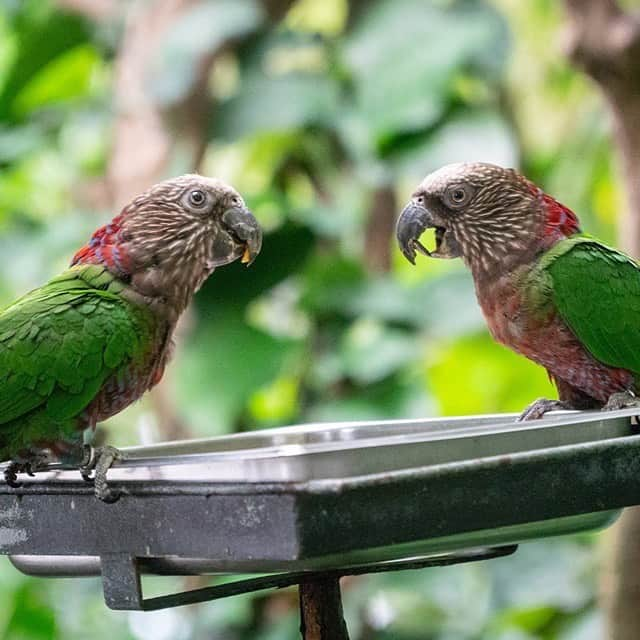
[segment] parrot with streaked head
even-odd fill
[[[434,258],[462,258],[471,271],[478,300],[492,335],[497,341],[544,367],[558,390],[559,400],[538,399],[525,409],[519,419],[535,419],[554,409],[616,409],[639,404],[636,395],[640,389],[640,266],[628,256],[581,232],[579,220],[573,212],[516,171],[485,163],[461,163],[445,166],[426,177],[414,192],[397,223],[397,238],[404,256],[414,264],[417,251]],[[429,251],[420,241],[421,234],[428,228],[435,228],[435,250]]]
[[[68,269],[0,312],[0,460],[13,460],[4,473],[8,483],[15,485],[17,473],[37,471],[50,452],[63,458],[72,454],[82,460],[85,474],[95,469],[95,495],[107,501],[114,497],[106,482],[106,471],[119,453],[110,446],[98,452],[82,446],[82,432],[123,410],[159,382],[172,351],[172,336],[178,319],[194,295],[215,268],[239,259],[250,264],[260,251],[263,233],[238,192],[221,181],[195,175],[186,175],[157,184],[130,202],[111,222],[97,230],[86,245],[76,253]]]

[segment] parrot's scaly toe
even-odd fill
[[[87,445],[84,450],[83,462],[80,467],[80,472],[84,480],[90,482],[94,482],[94,491],[96,498],[106,503],[113,503],[117,501],[124,492],[122,490],[114,491],[109,487],[107,479],[107,473],[114,462],[125,459],[125,455],[115,447],[107,446],[97,449]]]
[[[556,410],[565,410],[573,408],[565,402],[558,400],[552,400],[544,398],[539,398],[532,403],[522,412],[518,418],[517,422],[539,419],[543,417],[548,412]]]
[[[610,411],[627,408],[640,407],[640,399],[631,391],[625,391],[612,394],[602,409]]]
[[[7,485],[13,488],[19,488],[23,484],[17,481],[18,474],[25,473],[33,478],[37,472],[45,469],[51,460],[50,456],[45,452],[34,451],[29,453],[17,460],[12,461],[4,471],[4,478]]]

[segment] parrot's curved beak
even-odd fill
[[[461,256],[461,248],[451,232],[439,223],[428,209],[412,200],[403,210],[398,220],[396,228],[396,236],[403,255],[414,265],[417,251],[428,257],[441,258],[453,258]],[[435,228],[435,250],[430,251],[421,243],[419,239],[423,232],[430,228]]]
[[[405,257],[414,265],[416,254],[418,252],[430,257],[431,253],[420,243],[419,238],[426,229],[435,226],[431,214],[426,208],[411,201],[403,210],[398,220],[396,228],[396,234],[400,249]]]
[[[238,207],[234,207],[225,211],[222,217],[222,226],[228,236],[233,241],[232,254],[227,256],[227,262],[230,262],[240,257],[242,262],[248,266],[253,262],[261,250],[262,242],[262,231],[256,219],[248,209]]]

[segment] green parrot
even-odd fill
[[[82,432],[119,412],[160,381],[172,350],[172,337],[177,321],[192,297],[215,268],[239,259],[250,264],[261,249],[262,231],[238,193],[224,182],[195,175],[187,175],[157,184],[131,202],[108,224],[95,231],[89,242],[73,258],[70,268],[0,312],[0,459],[14,461],[5,470],[5,480],[14,486],[18,472],[34,473],[51,456],[77,458],[86,476],[94,468],[96,496],[106,501],[114,498],[106,482],[106,471],[119,453],[110,446],[98,452],[82,446]]]
[[[446,166],[426,177],[416,190],[398,221],[397,236],[404,255],[413,263],[417,252],[437,258],[462,258],[471,270],[478,299],[493,338],[546,368],[559,393],[559,400],[539,398],[522,413],[521,419],[536,419],[551,409],[613,409],[637,405],[640,388],[640,332],[637,327],[640,310],[640,266],[624,254],[581,232],[579,221],[573,212],[514,170],[485,163],[460,163]],[[435,227],[436,250],[429,251],[418,241],[422,231]]]

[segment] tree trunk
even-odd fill
[[[619,225],[619,244],[633,256],[640,257],[640,18],[622,10],[615,0],[565,0],[568,19],[567,48],[570,58],[598,84],[608,104],[612,116],[614,140],[619,164],[624,181],[626,206]],[[601,587],[602,605],[607,615],[607,631],[605,637],[609,640],[636,640],[640,635],[640,506],[625,510],[613,532],[612,543],[603,572]]]
[[[394,233],[397,211],[395,194],[391,186],[382,186],[372,191],[367,223],[365,230],[364,263],[369,271],[375,273],[385,273],[391,270],[391,244]]]

